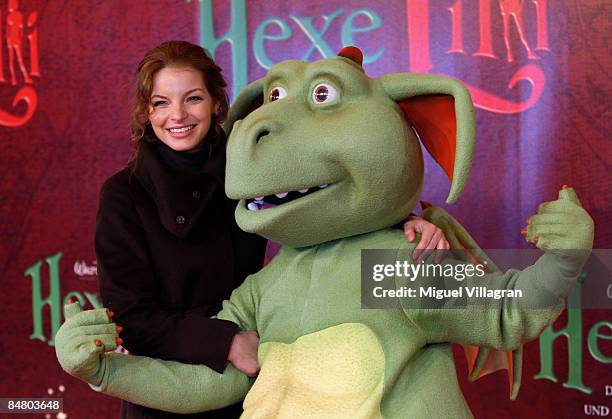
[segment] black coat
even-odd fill
[[[195,364],[204,364],[219,372],[224,371],[231,342],[238,328],[234,323],[208,318],[219,311],[221,304],[244,279],[261,268],[265,249],[265,239],[242,232],[234,221],[235,202],[228,199],[224,193],[225,150],[223,144],[217,147],[198,173],[172,169],[162,164],[153,144],[144,143],[133,170],[128,167],[108,179],[102,187],[97,218],[95,239],[100,291],[104,305],[115,313],[114,319],[122,328],[123,346],[134,354]],[[166,418],[174,415],[125,403],[122,407],[122,418]],[[240,415],[239,405],[228,409],[196,415],[175,415],[180,418],[230,418]]]

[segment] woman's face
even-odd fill
[[[211,125],[212,116],[216,108],[216,104],[206,88],[202,74],[192,67],[180,66],[182,67],[164,67],[154,75],[152,92],[149,109],[149,120],[156,135],[160,140],[175,151],[183,151],[200,149]]]

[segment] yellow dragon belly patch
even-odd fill
[[[259,352],[261,371],[254,385],[245,399],[243,418],[381,418],[380,405],[383,392],[383,384],[385,361],[384,353],[378,339],[371,329],[362,324],[346,323],[303,336],[290,344],[267,342],[260,345]]]

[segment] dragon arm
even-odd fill
[[[183,414],[200,412],[222,408],[243,400],[251,385],[251,379],[229,364],[221,375],[203,365],[193,365],[138,356],[111,353],[103,355],[98,376],[102,378],[98,386],[91,384],[92,389],[147,407]]]
[[[461,297],[445,299],[445,308],[429,308],[425,306],[418,310],[409,310],[408,313],[424,332],[428,342],[450,342],[496,348],[505,351],[517,350],[524,342],[537,338],[544,328],[554,321],[564,307],[564,300],[570,292],[580,272],[582,264],[557,254],[546,253],[534,265],[522,271],[514,270],[491,273],[475,281],[466,278],[461,285],[464,289]],[[496,300],[492,298],[470,297],[465,290],[469,288],[485,286],[490,291],[503,290],[522,291],[522,297],[508,296]],[[424,278],[423,282],[432,280]]]
[[[254,381],[229,364],[222,375],[203,365],[194,365],[139,356],[108,353],[116,348],[116,340],[117,336],[114,325],[104,309],[81,311],[78,302],[65,306],[66,321],[57,334],[56,343],[56,355],[65,371],[89,383],[94,389],[140,405],[162,410],[179,413],[192,413],[216,409],[230,405],[243,399]],[[254,316],[256,299],[251,294],[254,281],[252,276],[247,279],[243,285],[234,291],[229,301],[224,302],[224,308],[217,316],[236,323],[243,328],[253,328],[255,324]]]
[[[435,310],[412,312],[424,322],[424,328],[433,331],[432,339],[471,343],[482,346],[463,345],[467,357],[471,381],[501,369],[507,369],[510,388],[510,398],[515,399],[519,391],[521,379],[522,351],[521,341],[527,341],[538,336],[541,331],[558,316],[563,307],[563,301],[574,285],[581,268],[588,256],[593,240],[593,224],[572,188],[565,188],[560,191],[558,200],[542,204],[538,209],[538,214],[530,218],[526,238],[548,252],[532,267],[522,272],[512,270],[502,274],[495,264],[482,250],[460,223],[442,209],[425,203],[422,217],[441,228],[453,248],[462,250],[464,262],[486,264],[497,287],[520,288],[526,286],[525,292],[529,294],[521,309],[519,300],[504,300],[494,309],[485,309],[480,305],[467,310],[446,310],[442,313]],[[445,319],[442,324],[454,325],[451,330],[440,331],[440,315]],[[474,329],[462,327],[467,321],[480,326]],[[512,352],[497,351],[491,347],[513,348]],[[491,282],[483,281],[487,286],[491,286]]]
[[[484,278],[468,277],[465,282],[465,287],[485,285],[490,290],[521,290],[523,297],[510,297],[499,300],[477,300],[464,295],[459,303],[464,310],[437,309],[413,313],[423,324],[423,330],[428,330],[431,341],[449,341],[510,350],[519,348],[521,343],[536,338],[547,325],[554,321],[564,307],[564,301],[573,288],[592,247],[594,231],[593,221],[584,209],[572,188],[564,187],[560,192],[557,200],[541,204],[536,215],[531,217],[526,233],[527,238],[545,252],[533,265],[521,271],[512,269],[505,272],[491,272]],[[467,233],[451,216],[441,217],[455,228],[456,235],[448,234],[449,241],[459,241],[461,245],[482,259],[486,257]]]

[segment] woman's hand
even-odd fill
[[[232,363],[236,368],[248,376],[253,377],[257,375],[260,369],[258,361],[258,354],[259,338],[256,332],[252,331],[241,331],[235,335],[232,341],[228,357],[228,361]]]
[[[418,216],[410,215],[407,222],[404,225],[404,233],[408,241],[412,243],[416,238],[417,233],[421,233],[421,240],[417,245],[413,253],[413,258],[416,264],[426,259],[432,252],[437,249],[435,260],[436,264],[440,262],[450,247],[450,246],[444,235],[443,231],[435,225]]]

